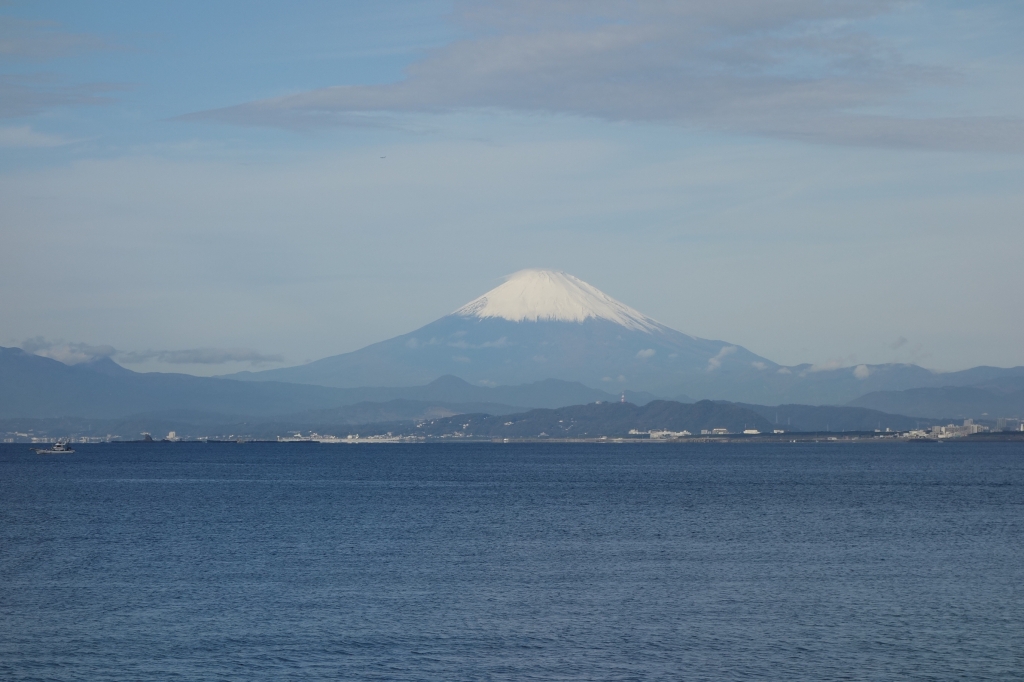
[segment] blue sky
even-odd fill
[[[907,361],[938,369],[1024,364],[1021,249],[1024,167],[1024,8],[1013,2],[830,1],[633,3],[616,0],[523,2],[248,3],[8,2],[0,9],[0,345],[27,345],[59,356],[111,352],[132,368],[210,374],[295,363],[347,351],[415,328],[457,308],[522,267],[552,267],[570,272],[645,313],[685,332],[740,344],[775,361],[850,364]]]

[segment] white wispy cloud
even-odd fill
[[[738,347],[728,345],[722,347],[717,354],[708,361],[707,371],[713,371],[717,369],[722,365],[724,358],[736,352]]]
[[[110,92],[127,89],[126,85],[107,83],[69,83],[55,74],[46,72],[24,72],[19,69],[17,73],[0,73],[0,118],[31,116],[59,106],[107,104],[111,101]],[[114,45],[102,37],[93,34],[69,31],[57,22],[24,19],[0,14],[0,64],[7,69],[12,65],[22,63],[36,63],[98,50],[116,49]],[[54,146],[50,145],[9,145],[5,146]]]
[[[0,118],[11,118],[28,116],[61,106],[92,105],[108,104],[113,101],[109,93],[128,89],[128,86],[109,83],[69,84],[59,77],[45,73],[34,74],[0,74]]]
[[[41,133],[28,126],[18,126],[4,127],[0,126],[0,148],[37,148],[56,147],[71,143],[71,141],[60,136]]]
[[[213,365],[234,362],[246,362],[254,366],[273,363],[280,363],[285,360],[281,354],[264,354],[252,349],[240,348],[223,349],[219,348],[203,348],[175,350],[120,351],[109,345],[94,345],[78,342],[50,341],[42,337],[34,337],[23,342],[20,347],[28,352],[58,360],[67,364],[77,364],[108,357],[113,358],[123,364],[139,364],[151,361],[169,364],[190,364]]]
[[[61,24],[52,21],[30,20],[0,14],[0,57],[29,59],[38,61],[66,56],[86,51],[109,49],[111,44],[99,36],[92,34],[67,31]]]
[[[78,342],[71,342],[51,341],[41,337],[34,337],[23,342],[20,347],[27,352],[57,360],[66,364],[72,365],[113,356],[117,351],[110,345],[95,345]]]
[[[187,116],[239,124],[302,128],[363,122],[376,114],[443,112],[492,109],[577,115],[615,121],[663,122],[701,128],[839,144],[1024,151],[1024,120],[1011,117],[908,118],[861,113],[869,108],[886,106],[923,86],[947,83],[953,78],[946,70],[907,62],[894,44],[872,36],[864,23],[907,5],[899,0],[787,0],[773,3],[750,0],[695,0],[672,3],[639,3],[628,0],[572,0],[557,2],[509,0],[485,1],[458,1],[453,15],[468,37],[432,51],[407,69],[405,80],[383,85],[339,85]]]
[[[840,359],[830,359],[824,362],[813,364],[807,371],[814,373],[826,371],[831,371],[842,368],[847,365]]]
[[[255,366],[271,363],[279,363],[285,361],[281,354],[264,354],[252,349],[238,348],[225,349],[217,348],[197,348],[180,350],[155,350],[120,352],[116,354],[118,361],[127,364],[138,364],[152,360],[169,364],[223,364],[231,362],[246,362]]]

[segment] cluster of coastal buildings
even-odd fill
[[[695,435],[687,430],[680,431],[658,430],[640,431],[635,429],[629,430],[629,435],[634,436],[647,436],[651,439],[658,440],[665,440],[689,437]],[[737,435],[725,428],[714,428],[712,429],[704,429],[700,431],[700,436],[716,436]],[[746,429],[742,431],[742,435],[761,435],[761,431],[754,429]],[[772,434],[782,434],[785,430],[775,429]]]
[[[999,418],[994,428],[975,423],[973,419],[965,419],[961,425],[950,424],[943,426],[937,425],[933,426],[928,430],[920,429],[907,432],[906,437],[911,438],[936,438],[943,439],[964,437],[980,433],[1024,431],[1024,420]]]
[[[308,436],[303,436],[301,432],[293,432],[293,435],[284,437],[278,435],[277,442],[314,442],[323,444],[342,443],[385,443],[408,442],[418,440],[414,438],[397,436],[389,432],[385,434],[380,434],[360,437],[360,434],[350,434],[344,437],[340,437],[332,435],[322,435],[311,431]]]

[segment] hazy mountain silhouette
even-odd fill
[[[0,348],[0,418],[49,418],[70,416],[88,418],[116,418],[131,414],[188,410],[225,415],[256,416],[276,416],[337,408],[362,402],[382,402],[404,400],[434,403],[447,409],[456,404],[463,410],[480,411],[486,406],[503,405],[510,409],[562,406],[602,400],[617,400],[621,396],[570,382],[547,380],[528,385],[495,387],[473,386],[455,377],[442,377],[424,386],[342,389],[319,386],[273,382],[244,382],[179,374],[133,372],[106,358],[76,365],[68,365],[15,348]],[[626,397],[641,403],[650,400],[653,396],[629,392]]]
[[[913,416],[938,418],[943,417],[962,419],[970,418],[974,419],[1019,418],[1024,417],[1024,390],[1004,391],[990,386],[952,386],[915,388],[901,391],[885,391],[873,392],[859,397],[849,404],[884,411],[894,411]]]

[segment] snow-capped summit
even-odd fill
[[[592,285],[562,271],[539,269],[525,269],[510,275],[504,283],[458,309],[453,314],[465,317],[488,318],[500,318],[514,322],[541,321],[582,322],[589,318],[608,320],[631,330],[652,332],[664,329],[662,325],[632,308],[612,298]]]

